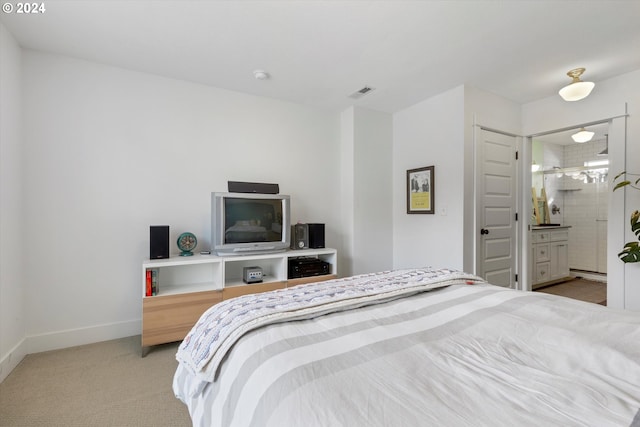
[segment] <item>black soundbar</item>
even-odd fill
[[[234,193],[249,193],[272,194],[279,194],[279,184],[263,183],[242,182],[234,181],[228,181],[228,191]]]

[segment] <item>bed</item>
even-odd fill
[[[179,362],[173,381],[174,395],[187,405],[194,426],[629,426],[640,427],[640,314],[551,295],[511,290],[489,284],[475,276],[454,270],[425,268],[382,272],[305,285],[224,301],[205,312],[179,347],[176,357]]]

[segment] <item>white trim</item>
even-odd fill
[[[141,327],[142,323],[141,319],[133,320],[100,325],[90,327],[67,330],[28,336],[26,339],[26,347],[28,354],[88,344],[115,339],[141,334]]]
[[[603,273],[596,273],[579,270],[571,270],[569,275],[573,278],[580,278],[595,281],[607,283],[607,275]]]
[[[522,137],[522,135],[521,135],[499,130],[480,125],[475,125],[481,128],[480,129],[484,130],[503,135],[511,137]]]
[[[15,368],[24,358],[27,354],[27,350],[26,339],[22,339],[19,343],[12,348],[0,361],[0,383],[2,383],[5,379]]]
[[[617,254],[624,244],[625,240],[625,232],[627,225],[625,191],[615,191],[609,190],[607,234],[607,282],[613,286],[607,286],[607,306],[620,309],[626,307],[625,264],[619,260]],[[610,164],[609,169],[614,172],[609,174],[609,188],[613,190],[613,177],[620,171],[625,170],[627,158],[626,148],[627,142],[627,115],[624,120],[612,120],[609,125],[609,156]]]
[[[523,277],[519,277],[519,290],[531,291],[532,287],[533,271],[531,263],[532,258],[530,240],[531,200],[531,192],[532,182],[530,168],[523,166],[520,170],[520,185],[519,189],[520,195],[519,203],[520,213],[520,218],[519,231],[521,255],[520,260],[520,271]],[[530,136],[522,137],[522,149],[520,152],[521,165],[531,165],[532,161],[532,139]]]
[[[625,114],[594,121],[574,125],[567,127],[536,133],[527,136],[533,137],[537,137],[572,130],[579,128],[587,127],[595,125],[607,123],[611,123],[614,119],[621,118],[625,117],[625,118],[629,116],[626,111],[626,102],[625,105]]]

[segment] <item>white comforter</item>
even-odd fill
[[[640,316],[550,295],[515,291],[484,284],[449,286],[347,311],[339,311],[308,319],[270,324],[245,332],[223,357],[214,381],[205,379],[184,361],[177,368],[173,386],[177,397],[187,404],[195,426],[532,426],[640,426]]]

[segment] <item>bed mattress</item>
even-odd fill
[[[467,275],[439,274],[443,286],[430,285],[364,304],[318,311],[318,315],[286,316],[260,324],[253,317],[232,344],[212,347],[225,350],[215,367],[207,371],[206,364],[197,365],[193,343],[209,331],[210,318],[193,330],[177,355],[180,362],[172,383],[176,396],[188,406],[194,426],[632,426],[640,426],[640,315],[546,294],[516,291],[494,286]],[[396,271],[385,275],[388,279],[398,281]],[[210,353],[205,359],[214,360]]]

